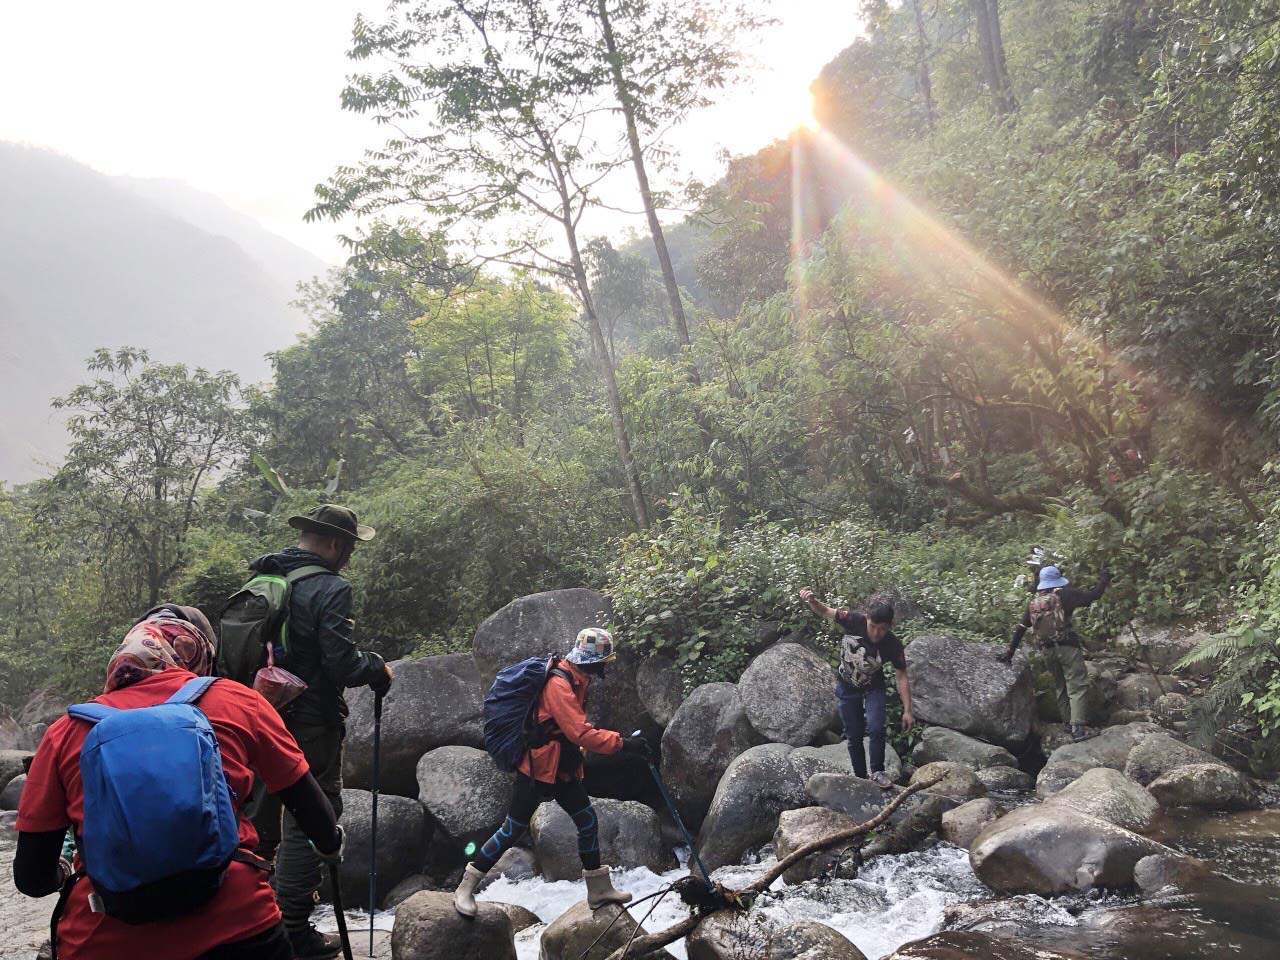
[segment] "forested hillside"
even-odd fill
[[[253,382],[271,376],[267,353],[291,342],[306,320],[289,306],[297,284],[327,269],[319,259],[235,215],[211,198],[178,184],[109,177],[52,152],[0,142],[0,361],[0,402],[6,411],[0,426],[0,478],[11,483],[45,475],[43,464],[58,464],[68,443],[60,417],[50,410],[49,402],[83,379],[85,359],[97,348],[129,345],[149,350],[156,358],[216,369],[229,368]]]
[[[642,216],[630,246],[578,234],[598,176],[635,184],[634,146],[649,163],[660,209],[682,174],[664,139],[705,94],[742,69],[732,46],[689,21],[645,22],[645,3],[617,16],[617,55],[590,61],[556,48],[595,28],[589,2],[554,32],[522,18],[530,2],[493,3],[482,58],[469,24],[444,14],[357,25],[347,107],[393,120],[397,134],[319,187],[315,217],[364,217],[364,242],[338,278],[310,289],[311,333],[275,356],[271,390],[244,394],[231,381],[106,355],[65,408],[84,415],[61,473],[0,498],[0,698],[13,703],[39,683],[88,684],[118,628],[159,595],[197,601],[209,609],[241,581],[247,557],[289,539],[284,517],[319,498],[350,503],[380,534],[353,562],[362,637],[390,655],[463,649],[481,618],[521,593],[581,583],[610,591],[624,641],[677,653],[691,680],[735,675],[746,663],[759,623],[807,624],[795,591],[808,584],[836,603],[892,587],[925,611],[924,625],[1002,641],[1022,608],[1026,551],[1040,543],[1082,580],[1109,564],[1116,584],[1081,625],[1100,644],[1133,622],[1205,621],[1215,633],[1216,690],[1201,703],[1202,722],[1250,730],[1260,755],[1274,749],[1280,724],[1280,568],[1274,546],[1280,507],[1273,477],[1280,377],[1280,3],[1270,0],[923,0],[864,2],[868,31],[815,78],[819,126],[732,162],[689,220],[666,230],[680,296],[673,297]],[[234,306],[203,304],[220,341],[254,327]],[[188,368],[224,355],[191,339]],[[96,286],[83,271],[60,291]],[[497,236],[519,223],[519,243]]]

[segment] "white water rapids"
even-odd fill
[[[777,881],[770,898],[761,901],[758,910],[781,919],[812,919],[833,927],[857,945],[870,959],[885,956],[904,944],[942,929],[945,909],[953,903],[991,896],[971,872],[966,852],[945,844],[926,851],[878,858],[866,866],[857,880],[807,883],[794,888]],[[501,878],[486,889],[479,899],[518,904],[536,913],[546,924],[586,896],[582,882],[529,880],[514,882]],[[614,871],[614,886],[632,892],[638,899],[656,891],[686,873],[682,868],[659,876],[644,868]],[[643,926],[652,933],[688,916],[684,906],[673,893],[661,901]],[[739,888],[748,884],[774,861],[766,860],[754,865],[721,868],[713,878]],[[537,960],[539,941],[544,927],[538,925],[517,936],[518,960]],[[633,911],[640,920],[654,903],[648,900]],[[683,960],[686,955],[682,941],[669,950]]]

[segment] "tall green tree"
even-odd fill
[[[53,525],[75,520],[86,545],[99,561],[104,581],[117,586],[116,600],[134,608],[158,603],[167,584],[183,563],[188,534],[201,518],[202,496],[246,449],[250,439],[239,382],[235,375],[152,362],[145,351],[123,348],[114,353],[99,349],[89,361],[88,370],[100,376],[52,402],[55,408],[68,411],[67,424],[72,441],[65,461],[51,483],[60,496],[52,502],[45,519]],[[69,505],[75,512],[61,513],[61,508]]]
[[[417,204],[450,236],[507,225],[516,236],[498,249],[477,243],[477,259],[532,270],[561,282],[576,298],[605,390],[617,454],[638,527],[649,525],[649,507],[635,462],[615,372],[594,303],[580,229],[583,217],[598,203],[597,187],[623,161],[599,139],[600,106],[591,72],[565,56],[566,45],[585,45],[581,22],[538,0],[460,0],[446,5],[427,2],[393,4],[410,9],[408,15],[379,24],[358,20],[351,57],[359,62],[381,56],[391,69],[354,76],[343,96],[344,107],[399,126],[418,125],[419,133],[394,137],[355,168],[344,168],[317,190],[319,201],[311,215],[337,218],[403,204]]]

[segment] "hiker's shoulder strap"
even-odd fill
[[[320,565],[312,564],[296,568],[285,575],[285,580],[288,585],[291,586],[302,580],[318,575],[327,574],[341,576],[328,568]]]
[[[218,678],[205,676],[206,677],[195,677],[188,681],[164,702],[170,704],[196,704]]]
[[[118,712],[118,708],[92,702],[70,705],[67,710],[68,715],[76,719],[83,720],[91,724],[95,724],[105,719],[113,713]]]

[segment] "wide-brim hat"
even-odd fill
[[[580,666],[585,665],[612,662],[616,657],[616,650],[613,638],[609,632],[600,628],[585,628],[578,634],[573,647],[565,657],[569,662]]]
[[[1062,575],[1056,566],[1047,566],[1041,569],[1039,577],[1038,590],[1044,590],[1060,588],[1069,585],[1069,580]]]
[[[308,511],[304,514],[291,516],[288,520],[289,526],[302,531],[331,536],[336,535],[367,542],[373,539],[376,533],[375,528],[359,523],[355,512],[348,508],[332,504],[322,504]]]

